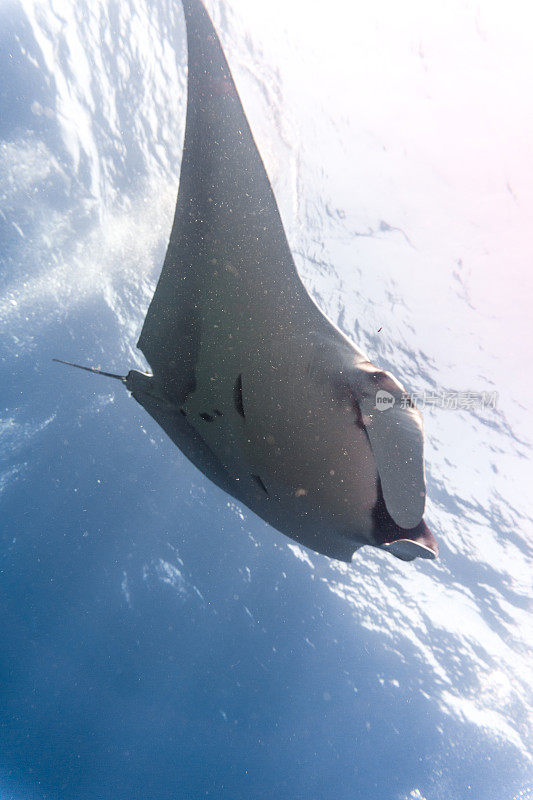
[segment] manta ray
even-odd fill
[[[117,377],[189,460],[212,482],[290,539],[318,553],[347,562],[364,544],[378,547],[403,560],[436,557],[439,547],[423,519],[426,498],[422,419],[399,380],[379,368],[322,313],[302,283],[293,260],[272,187],[256,145],[216,31],[200,0],[182,0],[186,23],[188,56],[188,89],[186,126],[176,209],[164,265],[137,344],[151,368],[151,375],[135,370]]]

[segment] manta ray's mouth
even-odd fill
[[[438,545],[436,540],[423,518],[414,528],[405,529],[396,524],[388,512],[384,500],[380,481],[378,481],[378,499],[372,513],[374,524],[373,536],[377,546],[388,550],[402,560],[411,560],[417,556],[428,558],[435,558],[438,554]]]

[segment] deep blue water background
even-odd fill
[[[0,10],[0,235],[1,239],[0,312],[0,798],[82,800],[161,798],[335,798],[339,800],[499,800],[529,797],[527,644],[529,510],[507,501],[495,469],[492,506],[468,485],[460,495],[446,482],[455,465],[434,461],[428,472],[430,520],[443,546],[440,564],[403,565],[382,554],[362,551],[351,568],[287,545],[288,541],[211,486],[181,455],[119,385],[51,364],[51,357],[70,358],[120,372],[133,365],[135,343],[164,252],[177,184],[185,95],[183,19],[177,4],[132,2],[98,7],[8,2]],[[372,307],[350,304],[354,294],[320,251],[322,239],[338,240],[341,214],[332,213],[304,186],[313,166],[300,166],[281,125],[280,144],[270,143],[276,189],[284,196],[286,158],[298,172],[299,207],[286,223],[295,249],[304,249],[314,294],[349,334],[377,347]],[[276,71],[241,33],[236,17],[225,4],[214,15],[235,64],[246,64],[261,99],[248,92],[254,118],[271,113],[260,136],[267,140],[284,108]],[[461,416],[462,426],[523,474],[531,445],[500,413]],[[379,354],[385,367],[400,362],[399,377],[426,373],[427,386],[440,381],[433,357],[412,349],[392,336]],[[395,305],[409,303],[410,282],[392,274],[391,304],[378,312],[394,325]],[[480,537],[505,545],[508,562],[487,545],[485,561],[471,542]],[[430,415],[429,450],[446,437],[446,425]],[[486,360],[483,389],[497,380]],[[352,208],[341,234],[350,234]],[[473,481],[486,486],[472,466]]]

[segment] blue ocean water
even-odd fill
[[[177,191],[186,95],[184,23],[179,2],[11,0],[0,7],[0,767],[0,799],[69,800],[211,798],[334,798],[344,800],[527,800],[531,795],[531,424],[527,410],[533,386],[526,368],[532,355],[529,313],[533,167],[529,151],[533,114],[527,99],[533,65],[518,4],[510,4],[503,15],[474,3],[452,3],[430,16],[413,0],[398,11],[392,1],[369,9],[340,1],[326,10],[311,3],[208,3],[275,190],[298,267],[317,303],[380,366],[393,371],[419,399],[426,423],[428,522],[442,546],[439,562],[404,564],[366,547],[347,566],[297,547],[203,479],[119,385],[50,363],[55,356],[122,373],[145,364],[135,345],[165,251]]]

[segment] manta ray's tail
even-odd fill
[[[115,379],[119,380],[124,383],[126,382],[126,376],[122,376],[117,374],[110,373],[93,367],[84,366],[70,362],[64,361],[53,357],[52,361],[87,371],[92,373],[101,375]]]

